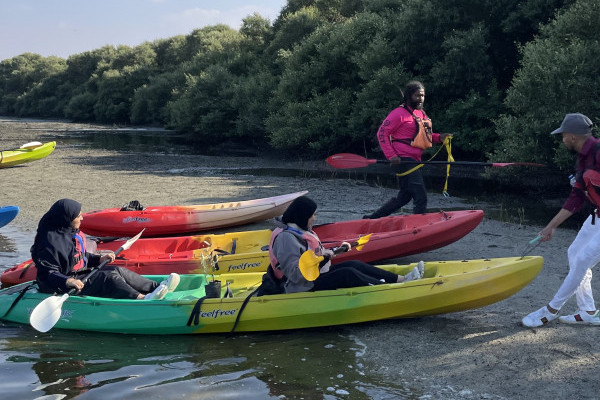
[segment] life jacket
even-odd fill
[[[586,165],[584,170],[576,172],[574,187],[583,191],[592,205],[593,210],[591,211],[592,217],[592,224],[595,224],[595,218],[596,216],[600,217],[600,165],[597,166],[595,162],[597,153],[600,149],[600,141],[597,141],[592,149],[593,155],[590,162]]]
[[[288,226],[284,228],[279,227],[274,230],[271,236],[269,247],[269,253],[270,263],[269,267],[272,269],[274,276],[278,279],[282,279],[284,276],[283,272],[277,267],[279,263],[273,251],[273,244],[276,238],[279,234],[285,230],[290,230],[297,233],[301,234],[301,236],[307,243],[309,249],[314,251],[316,255],[321,255],[322,246],[317,236],[309,232],[299,230]]]
[[[585,192],[588,199],[596,209],[596,215],[600,216],[598,209],[600,208],[600,171],[592,169],[587,169],[583,174],[583,178],[585,185]]]
[[[74,233],[73,238],[75,242],[76,251],[74,256],[75,264],[72,269],[74,271],[87,267],[88,258],[86,256],[87,242],[85,234],[81,232],[79,232],[75,234]]]
[[[401,106],[408,111],[411,115],[415,121],[416,125],[416,131],[412,139],[392,139],[390,134],[390,142],[400,142],[408,144],[415,148],[419,148],[424,150],[433,146],[432,125],[432,121],[428,117],[422,109],[422,111],[425,117],[424,119],[418,117],[404,104]]]

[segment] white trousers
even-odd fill
[[[579,309],[583,311],[592,311],[596,310],[591,287],[592,271],[591,269],[600,262],[600,218],[596,217],[596,222],[593,226],[591,222],[592,220],[591,214],[583,224],[576,237],[568,249],[569,270],[568,274],[555,295],[548,305],[555,309],[560,310],[571,296],[575,294]]]

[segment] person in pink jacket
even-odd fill
[[[397,108],[391,111],[381,125],[377,133],[378,142],[386,158],[391,161],[395,173],[400,174],[416,166],[421,159],[424,149],[431,147],[433,143],[442,143],[449,134],[433,133],[431,121],[423,109],[425,97],[425,87],[420,81],[409,81],[403,90],[404,102]],[[417,169],[409,174],[399,177],[400,188],[397,196],[389,200],[372,214],[362,217],[373,219],[388,216],[413,200],[413,214],[425,213],[427,209],[427,194],[421,169]]]

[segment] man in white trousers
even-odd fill
[[[600,262],[600,218],[596,221],[598,210],[594,210],[586,220],[568,250],[569,272],[557,292],[548,304],[524,317],[521,322],[527,327],[538,327],[544,325],[558,317],[560,322],[578,325],[600,325],[600,312],[596,309],[591,287],[592,272],[591,268]],[[588,189],[589,175],[600,171],[600,140],[592,136],[593,122],[583,114],[575,113],[566,115],[560,127],[550,134],[562,134],[562,142],[570,152],[577,154],[575,182],[568,198],[562,208],[540,233],[543,241],[550,241],[558,226],[574,214],[585,208],[586,204],[591,203],[593,208],[597,209],[600,202],[600,193]],[[580,310],[574,314],[559,317],[559,311],[574,293]]]

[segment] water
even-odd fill
[[[69,399],[73,398],[130,399],[212,399],[235,398],[251,399],[284,398],[326,399],[409,398],[412,394],[410,390],[379,383],[369,378],[359,355],[366,350],[358,342],[341,334],[335,329],[323,329],[312,331],[242,335],[206,335],[199,337],[175,337],[116,335],[54,330],[46,334],[37,334],[28,326],[0,325],[2,333],[0,344],[1,375],[0,388],[4,398],[25,399]]]
[[[341,327],[285,332],[228,335],[172,336],[117,335],[100,333],[52,330],[46,334],[39,333],[29,326],[0,322],[0,392],[3,398],[26,399],[169,399],[173,398],[190,399],[263,399],[276,398],[299,399],[386,399],[413,398],[417,390],[382,382],[369,374],[362,362],[362,355],[368,350],[356,338],[348,336]],[[32,236],[10,224],[0,229],[0,271],[28,259]]]

